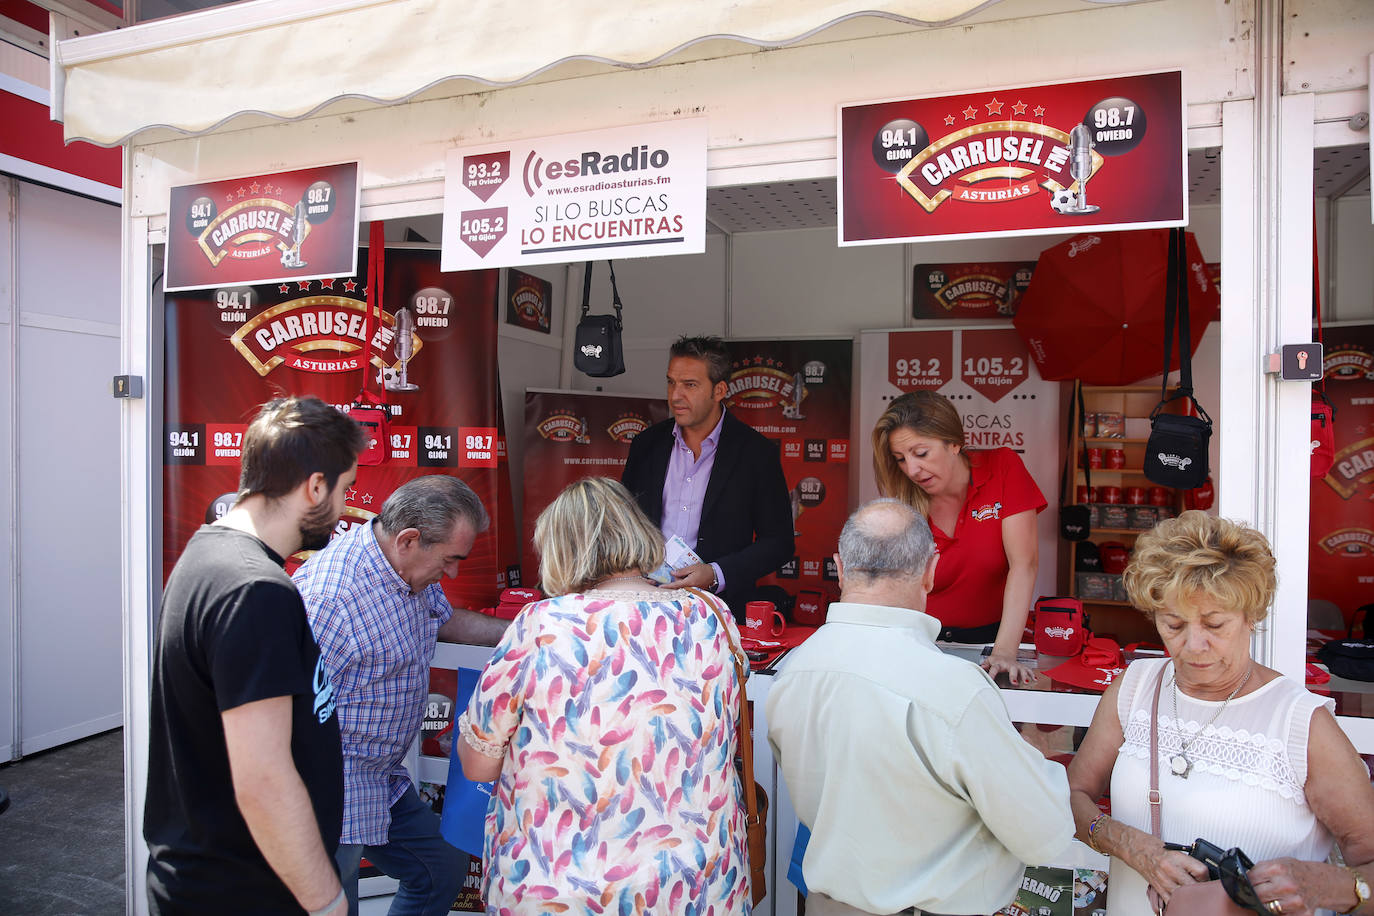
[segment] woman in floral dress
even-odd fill
[[[534,537],[544,589],[557,597],[529,605],[514,619],[483,673],[459,725],[459,757],[469,780],[498,780],[486,822],[483,889],[488,913],[659,914],[746,914],[750,908],[746,834],[735,760],[739,689],[730,653],[739,640],[732,617],[719,600],[703,593],[658,587],[642,574],[663,562],[663,539],[618,481],[590,477],[569,486],[539,517]]]

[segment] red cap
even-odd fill
[[[1106,637],[1093,636],[1088,638],[1081,653],[1044,673],[1056,682],[1100,693],[1118,676],[1126,670],[1124,656],[1118,642]]]

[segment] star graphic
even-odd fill
[[[241,187],[237,189],[237,195],[239,198],[243,198],[247,192],[245,188],[241,186]]]
[[[373,500],[373,496],[370,492],[363,495],[362,501],[364,505],[370,505]]]
[[[1037,118],[1043,118],[1045,111],[1044,106],[1037,106],[1033,111],[1033,112]]]
[[[226,194],[226,203],[232,203],[234,199],[233,195],[233,193]]]
[[[279,286],[279,293],[284,294],[288,294],[290,291],[290,286],[288,283],[284,283]]]
[[[344,282],[344,288],[346,292],[353,292],[357,286],[356,282],[350,279]]]
[[[962,113],[964,114],[966,120],[974,120],[977,114],[977,109],[970,105],[968,108],[964,109]]]
[[[1018,116],[1024,114],[1027,109],[1027,104],[1019,100],[1012,106],[1013,114]]]
[[[944,124],[947,126],[953,126],[955,123],[955,116],[951,114],[944,117]]]
[[[257,195],[260,189],[260,185],[255,181],[250,187],[251,194]]]
[[[308,291],[310,287],[310,281],[298,281],[298,286],[300,291]]]
[[[991,102],[986,104],[986,107],[990,115],[1000,114],[1004,103],[999,100],[994,96]]]
[[[345,498],[347,502],[351,502],[355,500],[357,495],[357,492],[355,488],[347,488],[345,494]]]
[[[328,278],[320,281],[321,288],[332,290],[336,281],[335,278]]]

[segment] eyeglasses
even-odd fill
[[[1211,880],[1220,880],[1225,891],[1232,901],[1238,905],[1262,914],[1266,911],[1248,876],[1248,871],[1254,864],[1244,852],[1235,847],[1225,851],[1199,837],[1191,846],[1165,842],[1165,849],[1184,852],[1207,865]]]

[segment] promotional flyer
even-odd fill
[[[357,270],[359,193],[359,163],[351,162],[300,170],[171,187],[168,214],[164,289],[168,292],[244,284],[323,279],[351,275]]]
[[[841,528],[849,513],[850,416],[854,344],[851,339],[790,340],[726,341],[733,360],[724,403],[735,416],[778,443],[792,509],[796,556],[774,575],[760,580],[760,584],[778,584],[794,597],[802,590],[818,591],[830,601],[839,596],[833,558]]]
[[[519,572],[510,499],[501,499],[501,475],[508,476],[500,425],[496,356],[497,272],[440,273],[434,250],[387,249],[382,327],[374,334],[371,361],[366,360],[365,276],[222,288],[166,296],[166,380],[164,409],[163,566],[166,575],[197,528],[222,516],[233,503],[239,481],[241,437],[259,405],[279,395],[314,395],[346,411],[363,388],[365,372],[374,393],[382,381],[391,418],[382,464],[360,467],[338,530],[372,519],[395,487],[417,476],[439,473],[457,476],[473,487],[492,516],[492,528],[480,535],[458,578],[442,583],[452,603],[475,609],[494,604],[498,588]]]
[[[1335,602],[1348,624],[1356,609],[1374,598],[1374,397],[1374,323],[1324,328],[1325,393],[1334,406],[1334,462],[1326,475],[1312,480],[1310,509],[1309,598]]]
[[[1037,515],[1040,560],[1035,595],[1057,595],[1055,559],[1058,549],[1056,506],[1061,472],[1060,457],[1065,437],[1059,405],[1059,383],[1042,381],[1016,329],[1005,326],[977,328],[864,332],[860,339],[860,434],[859,473],[861,502],[879,496],[873,474],[869,434],[891,400],[905,393],[920,390],[934,391],[949,397],[963,419],[966,447],[971,450],[1007,447],[1017,453],[1051,507]]]
[[[635,435],[669,416],[665,397],[642,397],[604,394],[595,392],[529,389],[525,396],[523,459],[524,501],[523,508],[524,554],[524,583],[538,583],[538,557],[532,542],[535,520],[568,484],[588,476],[604,476],[619,480]]]
[[[474,146],[449,151],[446,158],[442,266],[445,271],[583,261],[592,258],[620,259],[704,252],[705,244],[706,119],[693,118]]]
[[[912,317],[918,319],[983,319],[1006,320],[1014,316],[1022,293],[1029,287],[1035,266],[1035,261],[937,264],[921,264],[913,267],[913,298]]]
[[[1187,221],[1185,110],[1180,71],[839,106],[839,245],[850,245],[987,236],[1080,232],[1095,229],[1185,225]]]

